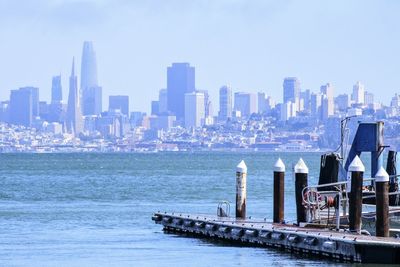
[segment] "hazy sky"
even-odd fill
[[[39,86],[41,100],[50,100],[51,76],[62,73],[64,100],[68,94],[68,77],[70,73],[72,57],[76,57],[80,74],[80,59],[83,40],[92,40],[97,54],[99,83],[103,88],[103,109],[107,108],[109,94],[129,94],[131,101],[131,110],[150,111],[150,101],[157,98],[158,90],[166,87],[166,68],[173,62],[187,62],[196,67],[196,88],[209,90],[214,104],[214,114],[218,109],[218,90],[221,85],[229,83],[235,91],[264,92],[278,100],[282,101],[282,81],[285,76],[296,76],[300,78],[302,88],[318,91],[321,84],[331,82],[335,88],[335,93],[351,92],[352,86],[357,80],[361,80],[369,91],[373,92],[379,101],[388,102],[395,92],[400,92],[399,76],[400,72],[400,1],[276,1],[254,0],[176,1],[162,0],[157,1],[77,0],[34,0],[0,0],[0,100],[9,99],[9,90],[28,85]]]

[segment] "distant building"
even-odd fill
[[[57,76],[53,76],[52,80],[51,97],[51,102],[49,106],[48,116],[47,119],[51,122],[61,122],[64,110],[63,105],[62,87],[61,80],[61,75]]]
[[[251,114],[256,113],[257,113],[258,110],[257,105],[257,98],[255,94],[253,93],[248,93],[238,92],[234,94],[235,98],[234,109],[241,112],[241,116],[244,117],[248,118]]]
[[[61,79],[61,75],[57,76],[53,76],[52,80],[51,97],[51,104],[57,104],[62,103],[63,98],[62,97],[62,88]]]
[[[291,118],[294,117],[296,117],[296,104],[291,102],[292,101],[289,101],[285,103],[282,103],[281,107],[280,120],[283,121],[287,121]]]
[[[191,93],[195,91],[195,68],[191,67],[189,63],[173,63],[172,66],[167,68],[167,100],[168,110],[176,116],[178,121],[184,119],[185,109],[185,93]]]
[[[324,121],[329,117],[334,115],[334,90],[333,86],[329,83],[325,84],[327,85],[322,85],[320,88],[321,93],[323,94],[323,98],[321,104],[322,108],[321,113],[322,111],[321,117],[322,121]]]
[[[262,92],[258,92],[257,96],[258,106],[258,113],[262,114],[266,112],[267,110],[266,94]]]
[[[9,107],[10,101],[1,101],[0,104],[0,121],[3,122],[9,122]]]
[[[400,95],[396,93],[394,97],[392,97],[390,105],[391,107],[398,108],[400,107]]]
[[[363,104],[365,103],[364,99],[365,95],[365,91],[364,86],[360,81],[356,81],[358,82],[353,86],[352,100],[353,100],[355,104]]]
[[[85,41],[83,45],[81,67],[81,87],[82,97],[82,114],[86,116],[87,115],[99,115],[102,111],[102,87],[98,86],[97,73],[97,66],[96,55],[95,51],[93,47],[93,42]]]
[[[374,102],[374,95],[372,93],[365,91],[364,96],[364,101],[365,105],[372,105]]]
[[[85,106],[84,104],[85,111],[84,115],[99,115],[102,111],[102,87],[98,86],[90,86],[92,87],[87,87],[85,90],[85,98],[84,96]]]
[[[129,116],[129,96],[125,95],[112,95],[114,96],[109,96],[109,106],[108,110],[110,111],[113,110],[117,110],[117,109],[127,116]]]
[[[37,118],[35,117],[39,116],[39,88],[28,86],[27,87],[23,87],[18,90],[24,91],[28,91],[31,92],[32,98],[32,114],[33,118]]]
[[[320,114],[322,101],[322,94],[320,93],[312,93],[310,97],[310,101],[311,115],[315,118],[320,118]]]
[[[222,86],[219,90],[219,104],[220,108],[218,116],[221,121],[226,121],[227,119],[232,117],[232,89],[228,86]]]
[[[185,96],[185,115],[184,113],[185,121],[185,126],[186,128],[195,127],[200,127],[204,125],[205,114],[204,99],[204,93],[198,92],[193,92],[191,93],[186,93]]]
[[[340,94],[342,95],[338,95],[335,99],[335,104],[338,110],[342,112],[346,112],[347,110],[351,105],[351,100],[349,95],[347,94]]]
[[[151,115],[158,115],[159,113],[159,101],[151,101]]]
[[[160,114],[164,114],[168,113],[168,102],[167,104],[168,96],[167,89],[161,89],[159,92],[159,100],[158,98],[159,106],[159,112]]]
[[[300,96],[300,81],[295,77],[288,77],[284,79],[283,86],[283,103],[289,102],[289,101],[297,104],[299,100]]]
[[[303,103],[304,110],[310,112],[311,106],[311,93],[309,89],[308,89],[303,92],[300,92],[300,99]]]
[[[32,90],[24,90],[18,89],[20,90],[11,90],[10,100],[9,117],[10,124],[21,125],[28,127],[32,125],[33,112],[32,97]]]
[[[73,58],[71,75],[69,81],[69,93],[67,110],[66,119],[66,127],[68,132],[77,135],[83,131],[83,121],[80,102],[80,95],[79,90],[77,84],[77,77],[74,70],[74,60]]]

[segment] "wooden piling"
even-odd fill
[[[298,162],[295,166],[295,192],[296,204],[297,218],[297,222],[298,226],[301,222],[307,222],[307,212],[306,208],[303,204],[303,189],[308,186],[308,168],[302,159],[301,157]]]
[[[361,226],[362,204],[362,195],[363,175],[365,171],[365,168],[359,157],[356,155],[349,167],[351,185],[350,188],[351,188],[349,196],[349,230],[356,233],[361,234]]]
[[[247,167],[244,161],[243,160],[237,165],[236,170],[236,218],[241,219],[245,219],[246,217],[246,189],[247,171]]]
[[[273,201],[274,199],[273,206],[273,222],[276,223],[283,223],[284,221],[284,182],[285,170],[285,166],[281,159],[279,158],[275,164],[274,167],[274,184]]]
[[[376,205],[376,236],[381,237],[389,237],[389,198],[388,194],[389,190],[389,176],[382,166],[375,175]]]

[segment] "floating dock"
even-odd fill
[[[312,227],[300,227],[293,225],[271,223],[264,220],[246,219],[239,219],[228,217],[221,217],[208,215],[176,213],[166,213],[157,212],[151,218],[158,224],[162,224],[165,231],[181,233],[187,233],[199,236],[219,239],[262,247],[273,247],[286,250],[291,252],[325,257],[341,261],[368,263],[386,263],[391,264],[400,263],[400,242],[393,238],[369,236],[349,233],[342,230],[337,231],[326,229],[320,229]]]
[[[397,199],[400,192],[389,192],[390,185],[397,185],[397,174],[393,172],[390,176],[380,163],[381,152],[383,151],[382,132],[383,123],[379,122],[360,125],[354,141],[346,169],[347,177],[346,181],[338,181],[339,160],[336,155],[329,155],[321,162],[322,174],[319,185],[308,186],[308,167],[301,158],[294,167],[295,191],[296,222],[292,224],[285,223],[284,215],[285,171],[285,166],[282,160],[278,159],[273,168],[273,219],[271,223],[266,220],[256,220],[246,216],[247,174],[247,166],[243,160],[236,167],[236,192],[235,217],[230,217],[230,206],[228,202],[221,202],[218,206],[216,215],[211,215],[158,212],[152,215],[152,219],[158,224],[162,224],[165,231],[190,234],[200,236],[226,240],[231,242],[263,247],[274,247],[287,250],[295,253],[321,256],[341,261],[372,263],[400,264],[400,229],[389,229],[393,220],[392,226],[400,224],[398,206],[391,207],[389,201],[392,195]],[[358,155],[363,151],[369,151],[373,154],[372,171],[374,178],[364,178],[365,167]],[[363,203],[368,198],[373,198],[371,202],[376,210],[367,214],[363,208]],[[367,230],[362,224],[364,219],[370,220],[368,224],[374,224]],[[367,187],[364,182],[370,183]],[[374,140],[368,140],[368,136]],[[363,191],[367,188],[367,194]]]

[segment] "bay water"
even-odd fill
[[[279,156],[286,163],[285,200],[285,216],[288,222],[295,220],[294,181],[292,168],[301,156],[310,169],[310,185],[318,182],[320,153],[287,153],[169,152],[162,153],[92,154],[0,154],[0,266],[283,266],[338,265],[338,263],[322,259],[302,257],[275,249],[233,246],[228,243],[164,233],[161,225],[156,225],[151,219],[152,213],[158,211],[216,214],[217,204],[224,199],[231,202],[231,216],[234,212],[235,188],[235,167],[243,159],[248,167],[247,192],[247,216],[272,219],[272,167]]]

